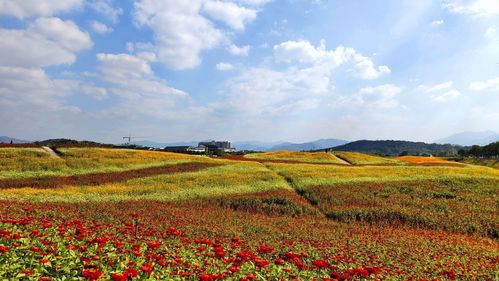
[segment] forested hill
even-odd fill
[[[457,155],[458,151],[464,148],[461,146],[446,144],[434,144],[436,143],[429,144],[422,142],[399,141],[393,140],[378,140],[374,141],[370,140],[359,140],[331,148],[333,151],[353,151],[386,156],[411,155],[421,155],[430,154],[436,156],[450,156]]]

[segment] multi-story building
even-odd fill
[[[235,152],[236,148],[232,147],[230,142],[228,141],[213,141],[215,140],[212,141],[200,142],[198,146],[204,146],[209,150],[216,150],[224,152]]]

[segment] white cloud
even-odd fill
[[[455,90],[451,90],[440,94],[432,94],[431,96],[431,100],[437,102],[447,102],[451,100],[455,99],[461,96],[461,94],[459,91]]]
[[[53,80],[41,69],[16,67],[4,66],[0,66],[0,102],[1,111],[14,111],[18,110],[23,111],[47,112],[58,111],[70,111],[74,112],[79,110],[78,108],[64,104],[64,97],[69,96],[76,87],[78,82],[69,80]]]
[[[88,5],[94,10],[103,15],[109,20],[114,23],[116,23],[117,22],[119,17],[123,12],[121,8],[117,8],[113,7],[112,2],[111,0],[91,0],[93,1],[88,1],[87,4]]]
[[[155,44],[157,51],[159,61],[175,69],[187,69],[195,67],[201,63],[200,53],[205,50],[211,49],[219,45],[225,37],[224,33],[216,28],[211,21],[199,14],[202,7],[202,1],[198,0],[188,1],[181,1],[171,0],[163,1],[141,0],[134,3],[135,10],[134,15],[135,20],[139,25],[149,27],[155,32]]]
[[[34,16],[51,16],[55,14],[63,12],[67,12],[78,8],[82,6],[84,0],[63,0],[65,1],[57,0],[0,0],[0,14],[9,15],[19,18],[24,18]]]
[[[317,48],[307,41],[288,41],[274,46],[274,53],[277,60],[285,62],[290,63],[294,61],[298,61],[304,63],[308,63],[313,62],[325,56],[326,56],[326,52],[324,42],[323,40],[318,48]]]
[[[318,107],[327,99],[332,97],[334,87],[332,83],[333,71],[342,65],[350,63],[355,71],[348,71],[353,75],[368,78],[379,75],[385,70],[376,70],[373,64],[363,65],[362,63],[369,59],[359,54],[353,49],[340,46],[333,50],[327,50],[323,41],[320,46],[315,47],[306,41],[288,41],[274,46],[274,61],[286,63],[286,69],[274,70],[270,66],[254,67],[249,69],[227,82],[225,93],[226,97],[224,101],[209,106],[216,112],[224,112],[229,115],[233,113],[239,117],[244,116],[248,117],[264,115],[271,116],[282,116],[282,114],[295,114]],[[376,75],[363,73],[364,68],[372,68]],[[387,97],[378,103],[387,105],[389,101]],[[388,94],[393,93],[393,88],[386,87]]]
[[[18,29],[0,29],[0,60],[0,65],[8,66],[39,67],[61,64],[70,64],[74,62],[76,58],[75,53],[81,50],[90,48],[93,44],[88,33],[81,31],[76,24],[71,21],[64,21],[58,18],[39,18],[28,26],[26,30]]]
[[[424,86],[423,84],[422,88],[429,92],[433,92],[442,90],[451,88],[453,85],[453,81],[448,81],[446,82],[445,82],[433,85],[428,86]]]
[[[253,9],[246,8],[231,2],[221,1],[206,1],[203,6],[203,11],[209,15],[212,18],[223,22],[233,29],[239,31],[243,31],[246,24],[253,21],[257,15],[257,11]]]
[[[491,90],[495,91],[499,91],[499,77],[491,79],[484,81],[475,81],[471,83],[470,84],[469,88],[474,91],[487,91]]]
[[[262,6],[269,2],[273,1],[271,0],[238,0],[239,3],[248,5],[253,6]]]
[[[431,25],[434,27],[444,24],[444,20],[440,19],[441,20],[435,20],[431,22]]]
[[[228,63],[221,62],[217,64],[216,65],[216,69],[222,71],[226,71],[233,70],[234,68],[234,66],[232,64]]]
[[[498,40],[497,31],[495,27],[489,27],[486,31],[484,35],[485,38],[491,40]]]
[[[113,31],[113,28],[111,28],[104,24],[98,21],[94,20],[90,23],[92,28],[96,33],[105,34],[103,33],[108,33]]]
[[[108,97],[108,94],[107,89],[100,87],[96,87],[95,85],[91,84],[82,84],[81,86],[80,84],[80,89],[84,94],[94,98],[95,99],[101,101],[99,100],[103,100]]]
[[[233,44],[232,44],[228,46],[228,52],[235,56],[248,56],[250,50],[250,46],[248,45],[243,46],[239,47],[237,45]]]
[[[149,62],[155,62],[157,59],[156,54],[151,52],[139,52],[135,55],[140,58]]]
[[[348,62],[352,62],[355,70],[353,71],[356,76],[363,79],[375,79],[391,72],[389,68],[385,65],[375,67],[373,61],[369,58],[358,53],[352,48],[346,48],[342,46],[338,46],[335,50],[326,50],[325,43],[323,39],[319,46],[315,48],[309,41],[288,41],[274,46],[274,55],[277,61],[280,61],[288,63],[298,62],[302,63],[323,64],[329,65],[329,68],[333,68],[337,66]]]
[[[401,89],[395,85],[391,84],[385,84],[380,86],[372,87],[368,87],[362,88],[356,93],[350,96],[344,96],[341,98],[339,103],[340,105],[351,106],[358,108],[371,109],[386,109],[395,107],[399,104],[396,99],[397,95],[401,93]]]
[[[499,1],[495,0],[445,0],[443,5],[452,13],[459,14],[464,14],[468,15],[481,17],[488,16],[494,16],[499,15]]]
[[[457,90],[453,88],[454,84],[453,80],[444,82],[432,85],[420,85],[416,90],[421,90],[428,93],[430,100],[434,102],[447,102],[454,99],[459,98],[462,94]]]
[[[387,65],[383,65],[376,67],[374,66],[374,62],[369,58],[356,53],[353,58],[355,62],[356,74],[359,78],[366,79],[376,79],[384,75],[391,73],[391,71]]]
[[[188,95],[185,92],[168,86],[165,81],[155,76],[148,63],[145,59],[128,54],[108,54],[98,53],[97,58],[100,63],[100,76],[102,80],[111,84],[110,91],[121,98],[121,103],[107,112],[108,114],[121,115],[140,113],[148,115],[157,116],[164,114],[166,110],[171,108],[175,103],[176,98]]]
[[[210,50],[230,41],[231,30],[242,31],[246,25],[254,20],[264,4],[269,1],[247,1],[197,0],[186,1],[168,0],[161,1],[147,0],[135,0],[134,5],[134,10],[133,14],[135,22],[140,26],[152,29],[154,33],[154,50],[157,54],[159,62],[163,63],[172,68],[178,70],[194,68],[202,62],[201,55],[203,51]],[[246,56],[249,51],[249,46],[240,48],[232,44],[228,49],[232,54]],[[226,24],[231,29],[226,29],[217,25],[210,19],[220,21]]]

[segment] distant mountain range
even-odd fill
[[[315,150],[324,149],[329,147],[336,146],[348,143],[348,141],[336,139],[322,139],[314,141],[303,143],[279,142],[271,142],[249,141],[235,142],[231,144],[239,151],[245,150],[260,151],[274,151],[279,150],[302,151]],[[161,148],[167,146],[194,146],[199,143],[195,141],[185,142],[181,142],[163,143],[151,141],[145,140],[147,141],[139,141],[133,142],[138,145],[150,147]]]
[[[198,142],[194,141],[186,142],[177,142],[165,143],[157,142],[146,140],[142,141],[133,141],[133,145],[134,144],[146,147],[161,148],[168,146],[197,146]]]
[[[464,148],[461,146],[446,144],[429,144],[422,142],[399,141],[393,140],[360,140],[343,145],[330,148],[335,151],[353,151],[386,156],[397,156],[402,154],[415,155],[427,154],[436,155],[456,155],[459,150]]]
[[[268,149],[268,151],[284,150],[297,151],[303,151],[316,150],[325,149],[330,147],[342,145],[348,143],[349,141],[337,139],[321,139],[316,141],[301,143],[296,143],[284,142],[273,146]]]
[[[31,143],[31,141],[22,140],[6,136],[0,136],[0,143],[10,143],[12,141],[14,143],[18,144],[27,143]]]
[[[470,132],[466,132],[458,133],[436,141],[434,142],[441,144],[451,144],[467,146],[476,145],[486,145],[493,142],[499,141],[499,133],[491,131],[475,132]]]

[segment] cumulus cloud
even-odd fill
[[[358,108],[364,108],[371,109],[375,108],[380,109],[386,109],[395,107],[399,104],[396,98],[401,92],[401,89],[395,85],[391,84],[386,84],[378,86],[361,88],[357,93],[350,96],[343,96],[340,100],[339,104],[341,105],[352,106]]]
[[[88,33],[81,31],[76,24],[68,20],[65,21],[58,18],[39,18],[29,25],[27,29],[0,29],[0,60],[0,65],[30,67],[41,67],[50,65],[65,64],[70,64],[74,62],[76,58],[75,53],[84,49],[90,48],[93,44]]]
[[[252,21],[256,18],[257,14],[256,10],[244,7],[232,2],[220,1],[206,1],[203,6],[203,10],[207,15],[213,19],[221,21],[228,25],[231,28],[238,31],[243,31],[246,24]]]
[[[93,30],[97,33],[104,34],[104,33],[108,33],[113,31],[113,28],[111,28],[104,24],[98,21],[94,21],[96,20],[92,21],[90,23]]]
[[[499,77],[491,79],[484,81],[475,81],[471,83],[470,84],[469,88],[474,91],[499,91]]]
[[[222,71],[226,71],[233,70],[234,68],[234,66],[232,64],[228,63],[221,62],[217,64],[216,65],[216,69]]]
[[[154,48],[160,62],[174,69],[180,70],[194,68],[201,63],[201,53],[219,46],[223,43],[230,42],[230,30],[242,31],[248,23],[252,22],[256,17],[258,12],[267,1],[237,1],[203,0],[182,1],[170,0],[161,1],[147,0],[137,0],[134,4],[134,11],[133,15],[136,23],[140,26],[150,28],[154,33]],[[228,48],[232,54],[246,56],[249,51],[249,45],[239,49],[234,45]],[[230,28],[229,30],[217,26],[213,20],[222,22]]]
[[[103,81],[111,84],[110,91],[121,98],[121,103],[107,112],[118,115],[134,114],[139,113],[158,116],[162,114],[174,105],[176,98],[188,95],[184,92],[167,85],[166,81],[157,77],[153,72],[148,62],[142,58],[128,54],[112,54],[98,53],[97,58],[100,63],[100,76]]]
[[[108,93],[106,88],[98,87],[90,83],[88,84],[81,84],[79,88],[81,92],[97,100],[103,100],[108,97]]]
[[[106,17],[111,22],[115,23],[118,21],[119,17],[123,12],[121,8],[115,8],[113,5],[112,0],[93,0],[87,2],[87,5],[94,10],[99,13]]]
[[[83,0],[66,0],[62,1],[58,0],[23,0],[19,1],[15,0],[0,0],[0,14],[9,15],[16,17],[21,19],[33,16],[51,16],[58,13],[67,12],[81,7],[83,3]]]
[[[237,45],[233,44],[230,44],[227,49],[229,52],[231,54],[235,56],[248,56],[250,50],[250,46],[248,45],[243,46],[239,47]]]
[[[155,34],[155,44],[158,56],[158,60],[175,69],[187,69],[195,67],[201,63],[200,53],[204,50],[212,49],[220,44],[225,37],[223,32],[215,27],[212,22],[201,15],[202,1],[198,0],[190,1],[180,1],[170,0],[164,1],[142,0],[135,2],[134,16],[137,23],[142,26],[146,26],[152,29]]]
[[[445,0],[443,6],[451,12],[451,13],[460,14],[482,17],[499,15],[499,2],[495,0]]]
[[[233,113],[238,116],[280,116],[284,114],[293,114],[316,108],[326,100],[332,98],[334,88],[332,79],[333,71],[343,65],[350,63],[354,70],[347,73],[367,79],[381,76],[384,72],[372,64],[364,64],[370,59],[359,54],[352,48],[347,48],[340,46],[332,50],[328,50],[323,41],[317,48],[307,41],[289,41],[273,46],[273,62],[284,63],[285,69],[274,70],[270,65],[250,68],[228,81],[224,90],[226,97],[224,101],[209,106],[216,112]],[[386,106],[391,100],[387,96],[378,103]],[[387,95],[395,93],[394,88],[385,87]],[[367,101],[369,94],[365,91],[361,92],[363,100]],[[372,68],[372,70],[364,70],[364,68]]]
[[[323,40],[318,48],[317,48],[307,41],[288,41],[274,46],[274,53],[277,60],[280,61],[290,63],[294,61],[300,61],[298,62],[308,63],[316,61],[321,58],[327,56],[324,42]]]
[[[64,97],[69,96],[78,84],[76,81],[66,80],[53,80],[41,69],[28,68],[4,66],[0,66],[0,94],[0,111],[31,110],[38,112],[43,111],[79,111],[79,109],[65,104]]]
[[[375,79],[391,72],[391,70],[385,65],[375,67],[374,62],[369,58],[358,53],[352,48],[346,48],[342,46],[338,46],[335,50],[328,50],[326,49],[324,40],[323,39],[318,47],[313,46],[309,41],[288,41],[274,46],[274,55],[277,61],[289,63],[296,62],[329,65],[325,67],[333,68],[351,61],[354,66],[354,72],[357,77],[364,79]]]

